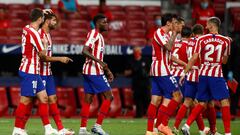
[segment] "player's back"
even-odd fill
[[[176,40],[172,48],[171,55],[177,58],[178,59],[179,59],[185,62],[186,63],[188,62],[187,53],[187,49],[188,41],[182,40],[178,40],[177,42]],[[175,62],[173,62],[172,65],[172,67],[183,67],[183,66]]]
[[[28,73],[35,74],[39,74],[39,59],[38,52],[44,50],[43,43],[42,45],[41,39],[39,34],[35,29],[28,25],[23,28],[22,41],[22,57],[21,64],[19,70]]]
[[[193,37],[189,39],[187,47],[187,52],[188,62],[190,60],[194,53],[194,49],[196,48],[196,44],[198,37]],[[200,65],[200,60],[199,58],[195,64],[194,63],[194,68],[198,68]]]
[[[223,76],[222,71],[222,60],[224,56],[228,56],[230,53],[230,39],[227,37],[223,36],[219,34],[206,34],[206,35],[199,37],[199,38],[196,44],[197,44],[197,46],[195,51],[200,54],[201,62],[202,66],[201,67],[200,75],[204,76],[221,77]]]

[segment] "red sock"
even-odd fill
[[[147,130],[148,131],[153,132],[154,120],[156,116],[157,111],[157,107],[151,103],[150,104],[148,108],[148,114],[147,112],[148,117]]]
[[[164,114],[161,110],[167,110],[167,107],[162,105],[161,105],[158,110],[157,119],[155,126],[156,128],[162,123],[162,119]]]
[[[179,103],[172,99],[168,105],[167,109],[165,113],[165,115],[163,115],[162,124],[165,126],[167,126],[170,118],[174,113],[176,110],[179,104]]]
[[[43,125],[51,124],[50,123],[49,119],[49,115],[48,104],[47,103],[39,103],[38,108],[38,113],[41,118]]]
[[[201,113],[197,116],[196,121],[196,122],[200,131],[203,131],[205,127],[203,120],[202,113]]]
[[[86,103],[84,103],[82,107],[81,114],[81,118],[82,116],[81,121],[81,126],[79,127],[86,127],[87,125],[87,123],[90,111],[90,104]]]
[[[59,130],[63,129],[64,128],[60,117],[60,113],[58,107],[56,103],[53,103],[49,105],[50,113],[52,116],[55,122],[58,129]]]
[[[188,109],[183,103],[182,105],[178,111],[177,115],[176,116],[176,120],[174,126],[175,127],[178,129],[180,124],[181,124],[182,119],[184,118],[187,112],[187,108]]]
[[[214,107],[212,107],[208,106],[207,113],[208,120],[210,125],[210,131],[213,133],[217,132],[216,131],[216,112]]]
[[[103,119],[106,117],[111,104],[111,101],[109,100],[104,100],[100,108],[100,109],[96,123],[100,125],[102,125]]]
[[[168,107],[161,105],[159,109],[160,113],[161,111],[162,116],[161,123],[159,124],[164,124],[162,125],[166,126],[168,122],[167,118],[168,120],[170,116],[169,110],[168,112]]]
[[[230,120],[231,121],[230,107],[229,106],[225,106],[223,107],[222,108],[222,119],[224,124],[225,134],[227,133],[231,133],[230,129],[231,130]]]
[[[25,118],[24,129],[25,127],[26,123],[28,120],[30,118],[33,105],[32,103],[31,103],[27,105],[26,114],[25,113]]]
[[[190,126],[200,113],[204,110],[204,106],[203,106],[200,104],[199,104],[195,106],[187,120],[186,124],[189,126]]]
[[[24,129],[26,122],[25,116],[27,111],[27,105],[22,104],[24,103],[19,103],[19,104],[16,111],[15,116],[16,114],[15,123],[15,127],[19,128]]]

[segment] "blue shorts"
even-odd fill
[[[106,91],[111,90],[110,84],[108,82],[107,77],[106,79],[105,75],[83,75],[84,80],[83,84],[84,82],[84,92],[87,93],[92,94],[96,94],[101,93]]]
[[[193,99],[194,100],[195,99],[198,88],[198,82],[186,81],[185,84],[185,90],[183,95],[185,96],[183,97],[188,97]]]
[[[172,97],[172,93],[178,90],[179,89],[178,87],[177,80],[172,76],[154,76],[151,78],[152,86],[152,95],[163,96],[163,97],[171,99]]]
[[[36,96],[37,93],[43,90],[45,90],[45,88],[43,84],[42,80],[39,74],[30,74],[20,71],[19,70],[19,75],[21,80],[20,84],[21,88],[21,96],[32,96],[30,97]]]
[[[55,95],[56,95],[56,89],[54,79],[55,78],[51,75],[47,76],[41,76],[41,78],[46,89],[47,94],[48,96]]]
[[[179,89],[180,89],[182,94],[184,95],[185,91],[185,81],[181,87],[179,84]],[[179,83],[180,77],[178,76],[174,76],[177,82],[178,85]]]
[[[226,83],[226,82],[223,77],[216,77],[200,76],[199,79],[198,91],[196,96],[198,101],[205,101],[216,100],[220,100],[229,98],[229,92],[228,87]]]

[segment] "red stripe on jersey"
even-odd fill
[[[97,56],[97,52],[100,40],[99,38],[95,43],[97,43],[95,45],[94,52],[94,56]],[[100,73],[99,68],[97,64],[97,62],[95,62],[96,74],[99,74]]]
[[[153,75],[157,74],[156,73],[155,71],[157,70],[155,70],[156,66],[156,61],[154,61],[153,64]]]
[[[216,70],[218,66],[216,66],[212,68],[212,72],[211,76],[215,76]],[[208,69],[208,71],[209,71],[209,70]]]
[[[88,74],[91,74],[92,62],[94,61],[90,61],[89,64],[88,70]]]

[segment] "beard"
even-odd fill
[[[56,27],[56,25],[49,25],[49,28],[50,30],[54,30]]]

